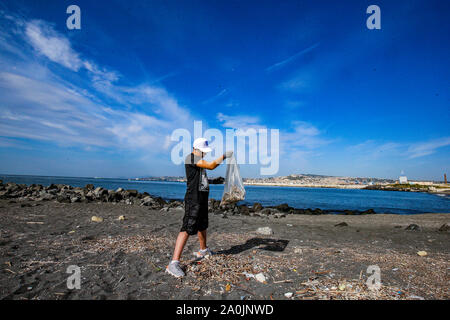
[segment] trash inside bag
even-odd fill
[[[234,154],[228,161],[226,173],[226,177],[223,196],[222,195],[222,200],[220,205],[224,205],[234,203],[245,199],[245,191],[242,179],[239,171],[239,167],[234,156]]]

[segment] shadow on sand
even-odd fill
[[[249,250],[256,247],[260,250],[273,251],[281,252],[285,249],[289,242],[288,240],[273,239],[261,238],[254,238],[247,240],[244,244],[232,246],[231,248],[224,250],[217,251],[216,253],[219,254],[231,255],[238,254],[244,251]]]

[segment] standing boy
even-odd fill
[[[185,213],[181,229],[177,238],[172,260],[166,268],[166,272],[178,278],[185,275],[180,266],[179,259],[189,236],[197,234],[200,245],[200,250],[195,253],[196,257],[201,258],[212,253],[206,244],[206,230],[208,227],[208,207],[209,185],[205,169],[212,170],[214,169],[227,158],[232,157],[233,151],[228,151],[222,156],[211,162],[203,160],[204,155],[212,150],[208,145],[207,139],[199,138],[194,141],[193,148],[193,152],[188,155],[185,160],[185,166],[187,182],[187,188],[185,196]]]

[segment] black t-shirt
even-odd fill
[[[206,196],[206,200],[209,192],[209,186],[205,168],[201,168],[196,165],[202,158],[192,153],[186,157],[185,162],[185,166],[187,182],[187,189],[185,197],[185,201],[187,199],[195,201],[202,201],[202,203]]]

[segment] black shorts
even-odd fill
[[[180,232],[186,231],[189,235],[195,235],[199,231],[205,231],[208,227],[208,202],[206,197],[206,201],[195,201],[188,199],[185,200],[185,213],[183,219],[183,223]]]

